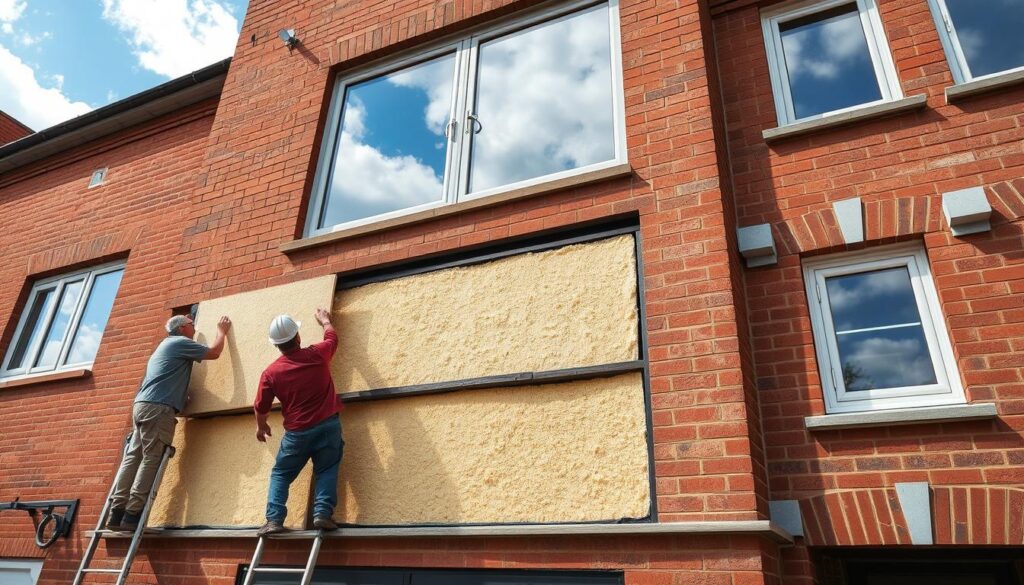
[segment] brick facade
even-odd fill
[[[6,351],[32,279],[109,259],[127,258],[125,275],[90,378],[0,389],[0,500],[82,497],[74,535],[43,552],[33,546],[29,518],[6,511],[0,518],[0,558],[46,558],[41,583],[69,583],[116,467],[132,397],[162,322],[173,308],[234,293],[442,253],[525,234],[631,213],[639,218],[649,355],[658,522],[767,520],[769,500],[799,500],[805,535],[790,546],[752,535],[342,539],[327,541],[320,562],[328,566],[595,569],[624,571],[626,585],[814,583],[813,547],[905,545],[909,542],[904,514],[894,493],[894,483],[926,481],[932,486],[935,544],[1024,545],[1020,529],[1024,478],[1024,254],[1023,89],[1009,89],[947,105],[943,88],[953,84],[926,0],[881,0],[881,16],[905,94],[928,96],[927,109],[767,144],[761,132],[776,125],[758,7],[753,0],[620,1],[628,157],[633,174],[285,253],[278,247],[301,236],[334,76],[394,53],[537,5],[530,0],[278,2],[252,0],[220,99],[198,104],[0,175],[0,231],[5,252],[0,289],[0,348]],[[865,248],[910,239],[925,244],[968,401],[996,403],[998,419],[810,432],[803,417],[825,414],[800,261],[845,249],[830,203],[858,196],[865,202]],[[253,539],[147,540],[132,572],[132,583],[231,583],[252,554]],[[983,186],[995,211],[988,233],[955,239],[941,217],[941,192]],[[736,249],[735,227],[769,222],[779,249],[778,265],[747,270]],[[297,565],[305,562],[306,543],[279,542],[267,561]],[[276,36],[282,22],[299,31],[301,45],[288,52]],[[108,167],[107,183],[87,190],[90,173]],[[110,539],[101,549],[119,557],[127,542]]]
[[[16,140],[32,133],[31,130],[15,119],[4,112],[0,111],[0,145],[15,141]]]

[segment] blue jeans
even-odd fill
[[[314,474],[314,517],[331,517],[337,502],[337,479],[344,446],[339,416],[333,416],[324,421],[306,429],[298,431],[286,431],[282,439],[270,480],[266,517],[268,521],[275,520],[283,523],[287,515],[287,501],[290,486],[308,461],[312,458]]]

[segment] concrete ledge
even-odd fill
[[[4,380],[0,380],[0,390],[16,387],[62,380],[81,378],[87,377],[91,374],[91,370],[87,368],[76,369],[57,372],[45,373],[28,375]]]
[[[287,254],[346,239],[430,220],[502,203],[513,200],[526,198],[600,181],[628,176],[633,172],[629,163],[622,163],[556,180],[494,194],[384,220],[307,238],[286,242],[279,245],[280,251]]]
[[[792,543],[794,537],[777,525],[767,520],[748,521],[705,521],[661,523],[597,524],[482,525],[391,527],[346,527],[324,534],[329,538],[395,538],[418,537],[526,537],[591,535],[604,536],[658,534],[689,535],[736,534],[762,536],[778,543]],[[146,538],[256,538],[256,529],[163,529],[146,529]],[[292,531],[273,537],[277,539],[308,539],[316,536],[316,531]],[[133,535],[128,532],[99,531],[104,538],[129,538]],[[95,531],[87,531],[86,535],[91,536]]]
[[[976,404],[897,409],[881,411],[835,414],[805,417],[805,425],[808,430],[830,430],[862,427],[903,425],[930,422],[948,422],[996,418],[997,414],[995,403],[980,403]]]
[[[771,142],[850,124],[856,122],[886,117],[912,110],[925,108],[927,98],[923,95],[916,95],[898,100],[861,108],[822,118],[769,129],[762,132],[763,137],[767,142]]]
[[[949,103],[981,94],[1024,83],[1024,71],[1015,71],[957,85],[950,86],[945,89],[946,102]]]

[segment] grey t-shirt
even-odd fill
[[[158,346],[148,361],[147,371],[134,402],[147,402],[169,405],[179,412],[184,409],[193,363],[201,361],[208,350],[207,346],[180,335],[166,337]]]

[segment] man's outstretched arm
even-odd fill
[[[216,360],[221,354],[224,348],[227,333],[231,326],[231,320],[226,316],[222,316],[218,322],[217,327],[217,333],[214,342],[208,349],[203,359],[206,360]]]

